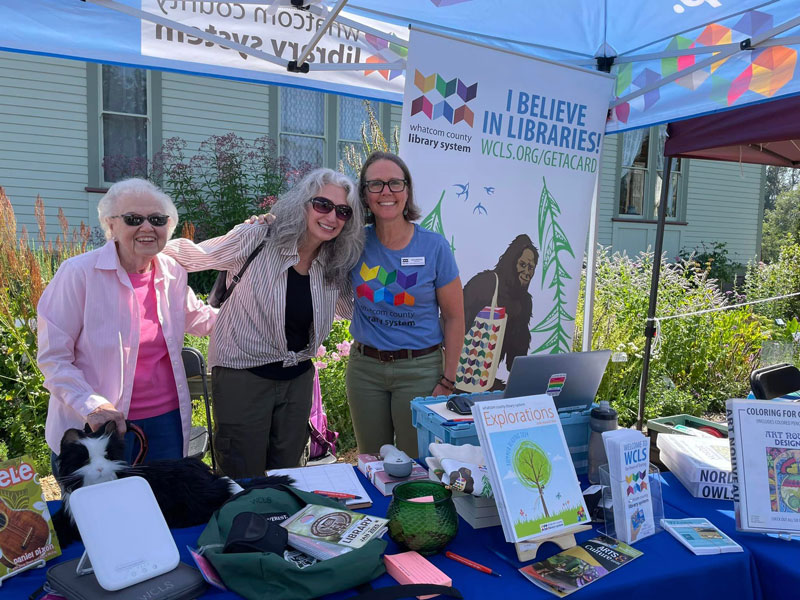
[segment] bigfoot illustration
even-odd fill
[[[531,339],[529,324],[532,314],[532,298],[528,290],[539,259],[539,253],[527,234],[519,234],[509,245],[498,261],[494,269],[481,272],[472,277],[464,287],[465,326],[468,332],[480,310],[491,304],[496,284],[499,284],[497,306],[506,308],[507,322],[500,358],[505,360],[509,372],[515,356],[527,355]],[[496,380],[492,389],[504,389],[505,382]]]

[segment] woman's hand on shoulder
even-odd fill
[[[96,431],[108,421],[114,421],[116,425],[117,431],[120,435],[124,434],[127,429],[124,416],[121,412],[117,411],[113,404],[107,402],[100,405],[87,415],[86,420],[93,432]]]
[[[277,219],[273,214],[269,213],[264,213],[259,215],[253,215],[244,221],[245,224],[263,224],[272,225]]]

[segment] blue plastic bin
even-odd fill
[[[418,442],[418,455],[420,459],[430,456],[429,443],[445,443],[455,445],[467,444],[480,445],[474,423],[465,422],[452,426],[443,426],[444,418],[429,408],[428,405],[445,401],[450,397],[429,397],[416,397],[411,403],[413,425],[417,428]],[[580,411],[561,413],[560,416],[564,433],[575,469],[578,474],[585,474],[588,469],[588,448],[590,408]],[[503,393],[499,391],[468,394],[482,400],[493,400],[503,398]]]

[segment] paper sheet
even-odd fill
[[[352,465],[344,463],[334,463],[307,467],[270,470],[267,475],[288,475],[295,480],[294,487],[304,491],[313,492],[319,490],[351,494],[358,497],[354,499],[348,499],[345,504],[349,508],[369,507],[371,503],[369,495],[360,482]]]

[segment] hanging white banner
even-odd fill
[[[458,368],[459,388],[466,391],[502,389],[514,357],[529,353],[560,353],[570,351],[593,190],[599,169],[602,140],[613,82],[610,76],[513,54],[417,30],[411,30],[402,119],[401,152],[414,177],[415,197],[422,207],[423,225],[444,235],[454,250],[464,288],[466,335]]]

